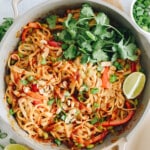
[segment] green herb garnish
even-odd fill
[[[111,76],[110,74],[110,79],[108,80],[112,83],[116,82],[117,80],[117,75],[116,74],[112,74]]]
[[[10,115],[14,115],[15,113],[13,109],[9,109],[9,113]]]
[[[44,65],[47,63],[46,58],[42,57],[41,64]]]
[[[0,41],[1,41],[6,32],[12,24],[13,23],[13,19],[11,18],[4,18],[4,20],[0,26]]]
[[[7,137],[7,133],[3,132],[1,132],[0,135],[0,139],[3,139]]]
[[[56,34],[58,40],[62,42],[63,42],[63,55],[65,59],[70,60],[74,59],[79,56],[81,56],[81,63],[83,64],[88,62],[97,63],[101,61],[113,61],[113,62],[120,58],[123,59],[128,59],[134,61],[138,58],[137,57],[136,53],[137,49],[135,44],[133,40],[133,36],[126,31],[122,31],[119,29],[111,25],[108,16],[104,13],[100,12],[96,13],[95,14],[92,8],[89,4],[83,4],[81,9],[79,18],[76,20],[74,19],[72,14],[69,13],[66,20],[65,20],[63,24],[64,28],[61,32],[59,30],[59,34]],[[92,21],[96,22],[94,24],[90,24],[91,20]]]
[[[99,92],[99,88],[92,88],[90,91],[91,94],[97,94]]]
[[[23,85],[27,85],[28,84],[28,80],[22,79],[20,81]]]
[[[48,24],[50,29],[51,29],[55,28],[56,24],[57,16],[55,15],[50,15],[52,16],[48,16],[46,19],[46,20]]]
[[[150,32],[150,1],[148,0],[137,0],[134,5],[133,8],[133,15],[136,22],[142,29],[148,32]]]
[[[54,103],[55,99],[53,98],[51,99],[49,99],[47,103],[47,105],[52,105]]]
[[[9,140],[10,144],[16,144],[17,143],[14,139],[10,138]]]
[[[59,139],[55,139],[54,141],[58,146],[61,145],[61,141]]]
[[[97,123],[99,120],[97,117],[95,117],[91,119],[90,123],[93,124]]]

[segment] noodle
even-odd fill
[[[90,146],[98,142],[102,142],[111,130],[117,126],[124,124],[132,118],[126,119],[128,115],[133,114],[136,109],[136,105],[133,105],[132,100],[127,100],[122,91],[122,85],[126,76],[132,72],[131,67],[125,67],[133,62],[129,60],[118,59],[117,61],[122,64],[122,68],[119,70],[110,62],[105,61],[99,63],[103,66],[100,72],[98,69],[98,64],[94,64],[90,62],[83,64],[80,63],[80,56],[72,60],[61,59],[63,55],[63,51],[60,43],[56,46],[49,45],[49,41],[54,39],[53,31],[54,32],[58,30],[63,30],[62,24],[66,18],[58,17],[56,26],[53,30],[49,29],[48,25],[37,22],[32,22],[32,28],[30,23],[23,28],[23,34],[26,29],[26,35],[25,39],[23,38],[16,50],[9,56],[8,63],[8,67],[10,71],[7,77],[7,87],[5,96],[8,102],[9,99],[9,107],[13,110],[15,119],[16,119],[20,127],[28,133],[30,137],[44,141],[53,141],[58,140],[65,143],[73,149],[78,149]],[[104,87],[103,79],[107,69],[108,77],[115,74],[118,79],[114,82],[110,82]],[[75,10],[68,10],[67,13],[72,13],[74,18],[79,18],[80,9]],[[137,58],[136,65],[140,68],[139,60]]]

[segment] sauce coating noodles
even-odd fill
[[[117,59],[116,64],[120,64],[120,68],[110,61],[102,61],[97,64],[90,62],[83,64],[81,62],[81,57],[79,56],[73,59],[69,60],[63,58],[63,50],[62,46],[63,42],[54,40],[54,32],[63,30],[63,23],[66,17],[58,17],[56,25],[52,30],[46,23],[36,22],[29,22],[23,29],[19,44],[15,51],[9,56],[8,63],[9,72],[6,78],[7,87],[5,96],[10,108],[11,113],[15,118],[20,127],[28,133],[32,138],[47,142],[52,141],[59,145],[61,142],[64,143],[73,149],[77,149],[93,147],[95,143],[102,142],[107,135],[117,126],[127,123],[132,117],[136,109],[135,100],[130,100],[125,97],[122,90],[122,85],[126,76],[133,72],[133,63],[136,63],[136,70],[139,70],[140,66],[139,61],[139,49],[137,52],[138,59],[134,62],[127,59]],[[79,17],[80,8],[76,10],[68,10],[68,13],[72,13],[75,18]]]

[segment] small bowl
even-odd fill
[[[139,0],[133,0],[131,4],[130,10],[130,14],[131,18],[134,23],[139,29],[141,33],[143,33],[150,41],[150,32],[146,31],[140,27],[136,21],[135,20],[134,16],[133,15],[133,11],[135,3]]]

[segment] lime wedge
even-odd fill
[[[5,150],[31,150],[29,148],[23,145],[19,144],[11,144],[7,145],[4,149]]]
[[[145,75],[141,72],[134,72],[132,73],[126,77],[125,81],[124,79],[123,87],[123,91],[125,96],[129,99],[133,99],[137,97],[142,91],[144,87],[146,79]]]

